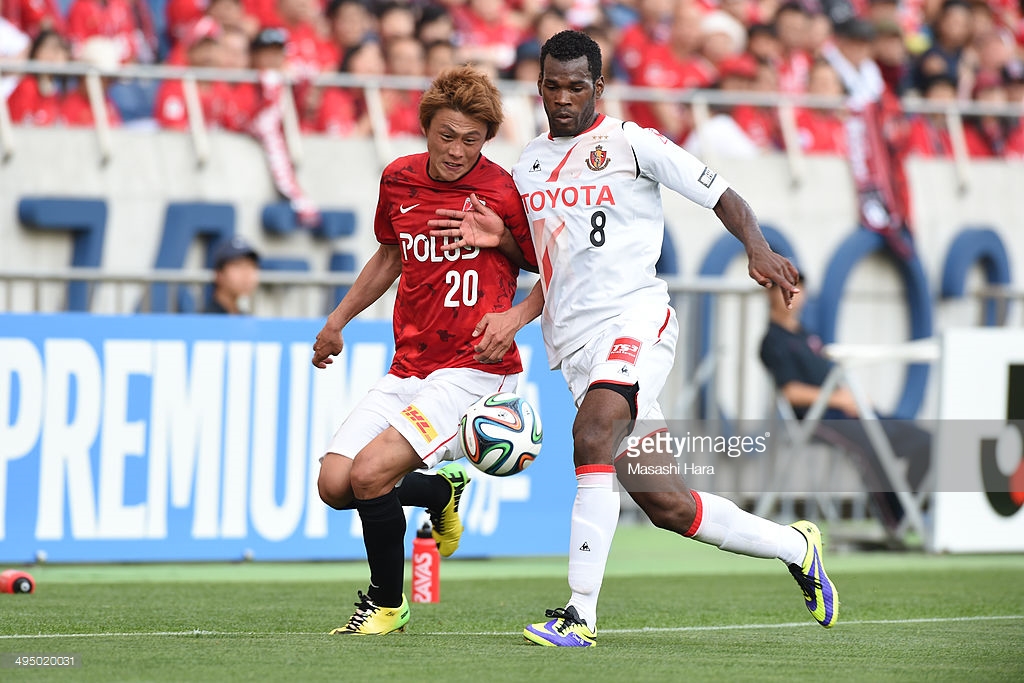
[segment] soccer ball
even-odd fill
[[[496,476],[507,476],[515,474],[527,468],[539,454],[543,438],[541,421],[533,407],[523,398],[513,393],[503,392],[481,398],[468,409],[460,421],[459,438],[469,461],[482,472]]]

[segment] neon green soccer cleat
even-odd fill
[[[470,478],[461,464],[453,462],[446,465],[438,470],[437,474],[447,480],[451,487],[451,496],[445,507],[440,511],[428,510],[432,526],[432,534],[438,548],[439,554],[443,557],[450,557],[458,548],[463,531],[463,527],[458,513],[461,496],[466,486],[470,482]]]
[[[528,625],[523,632],[525,639],[537,645],[552,647],[596,647],[596,634],[580,619],[576,610],[573,606],[551,610],[546,610],[545,615],[553,619],[549,621]]]
[[[790,564],[789,569],[804,594],[805,605],[817,622],[826,628],[831,628],[838,619],[840,603],[837,588],[826,575],[822,561],[822,543],[820,531],[814,523],[803,520],[790,525],[807,539],[807,552],[801,566]]]
[[[345,626],[337,628],[331,631],[331,635],[383,635],[394,632],[403,632],[409,620],[410,612],[408,602],[403,594],[402,603],[400,607],[381,607],[374,604],[363,592],[358,591],[359,602],[355,603],[356,610]]]

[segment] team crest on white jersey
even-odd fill
[[[595,149],[591,151],[589,157],[586,161],[586,164],[589,169],[593,171],[598,171],[603,170],[608,164],[611,159],[601,145],[597,145]]]

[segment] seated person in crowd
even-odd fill
[[[259,282],[259,254],[242,236],[235,236],[219,245],[214,254],[214,271],[213,290],[204,312],[220,314],[239,314],[244,312],[245,302],[255,291]]]
[[[821,354],[822,341],[800,326],[800,315],[805,299],[803,294],[793,297],[793,308],[787,308],[776,287],[767,291],[770,301],[770,325],[761,345],[760,357],[782,395],[792,406],[798,419],[803,419],[809,409],[819,397],[822,385],[834,364]],[[898,489],[887,475],[861,421],[860,410],[848,388],[839,387],[830,396],[827,409],[814,434],[815,440],[841,447],[852,455],[880,520],[891,531],[897,528],[904,515],[904,510],[895,493]],[[931,435],[910,421],[879,416],[881,425],[901,465],[907,468],[907,481],[914,492],[919,490],[929,469],[931,454]]]

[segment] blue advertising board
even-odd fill
[[[345,328],[345,351],[326,371],[311,366],[311,345],[321,321],[177,315],[107,317],[71,313],[50,315],[0,315],[0,563],[32,562],[41,554],[52,562],[259,560],[355,559],[365,556],[356,512],[330,510],[318,497],[316,482],[323,450],[342,419],[389,366],[393,349],[391,321],[354,322]],[[541,454],[531,468],[513,477],[495,478],[476,473],[462,500],[465,531],[459,556],[563,554],[567,550],[569,517],[575,490],[570,432],[574,411],[561,375],[548,369],[539,327],[532,323],[518,337],[525,368],[518,391],[538,408],[546,434]],[[410,508],[408,536],[426,515]]]

